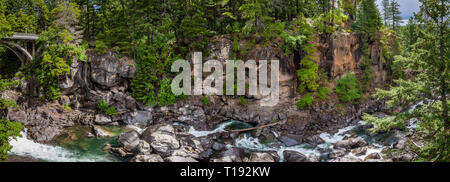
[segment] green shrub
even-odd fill
[[[331,91],[331,89],[327,87],[320,87],[318,90],[317,97],[322,100],[326,100]]]
[[[13,100],[0,98],[0,109],[5,109],[10,108],[17,109],[17,105],[16,101]]]
[[[314,100],[313,96],[311,96],[313,95],[309,93],[305,95],[302,99],[298,101],[296,105],[299,110],[300,108],[300,110],[306,107],[307,107],[311,106]]]
[[[200,99],[203,105],[205,106],[209,106],[210,104],[210,99],[207,97],[203,97]]]
[[[22,130],[22,124],[18,122],[12,122],[7,120],[3,118],[0,118],[0,161],[7,160],[8,158],[8,153],[12,148],[12,147],[9,143],[9,141],[13,139],[17,139],[17,137],[21,137],[20,131]]]
[[[171,83],[170,79],[166,78],[165,77],[160,83],[161,88],[158,94],[158,105],[161,106],[168,106],[172,105],[176,102],[177,98],[173,93],[171,90]]]
[[[12,88],[10,87],[14,87],[20,84],[20,81],[16,81],[9,79],[2,79],[2,75],[0,75],[0,91],[2,91]]]
[[[347,73],[343,78],[339,79],[336,87],[335,90],[340,100],[343,102],[358,101],[362,96],[362,91],[361,87],[360,82],[357,77],[353,74],[351,74]]]
[[[147,92],[144,96],[139,99],[142,100],[144,104],[148,106],[152,106],[156,104],[157,103],[157,99],[155,95],[154,86],[150,83],[145,83],[146,87],[145,86],[145,90],[147,90]]]
[[[113,106],[109,106],[109,104],[102,99],[101,98],[98,102],[98,109],[102,112],[103,112],[108,115],[117,115],[117,111],[115,107]]]
[[[103,112],[107,112],[105,111],[107,110],[109,105],[108,106],[108,102],[107,104],[103,99],[100,99],[98,102],[98,109]]]
[[[101,40],[97,40],[95,44],[95,52],[101,54],[106,54],[108,50],[108,46],[102,41]]]
[[[110,115],[117,115],[117,111],[115,107],[113,106],[111,106],[106,109],[105,114]]]

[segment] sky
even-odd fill
[[[401,16],[403,19],[404,20],[408,20],[409,18],[409,17],[413,16],[413,13],[419,11],[420,4],[418,0],[397,0],[397,1],[400,5]],[[382,5],[382,0],[376,0],[377,4],[378,4],[380,9],[380,13],[382,13],[381,3]]]

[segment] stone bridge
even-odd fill
[[[19,33],[15,33],[11,36],[5,37],[1,39],[0,40],[0,45],[4,46],[10,50],[19,58],[21,62],[21,66],[23,66],[26,64],[31,62],[31,61],[34,57],[36,53],[37,42],[38,36],[37,34]]]

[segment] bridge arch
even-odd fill
[[[35,43],[38,38],[38,35],[34,34],[14,33],[14,35],[9,37],[5,37],[0,40],[0,46],[3,46],[10,50],[18,57],[21,62],[21,66],[23,66],[27,63],[31,62],[35,54],[35,47],[36,47]],[[28,51],[27,46],[28,43],[31,43],[31,53]],[[24,46],[19,45],[18,42],[22,42]]]

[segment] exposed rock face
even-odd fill
[[[336,33],[331,36],[328,52],[321,56],[323,58],[328,58],[325,60],[321,60],[320,66],[326,69],[333,80],[335,80],[343,76],[347,72],[358,74],[363,74],[360,68],[363,63],[363,60],[361,48],[361,41],[357,35],[352,33]],[[378,41],[373,43],[367,46],[369,50],[369,57],[372,61],[371,68],[374,72],[375,76],[372,82],[376,87],[382,86],[387,81],[388,77],[388,73],[385,68],[388,63],[384,63],[381,57],[382,51]]]
[[[64,128],[72,126],[77,122],[83,122],[80,120],[90,120],[84,113],[74,110],[66,110],[60,105],[56,103],[50,103],[48,104],[40,105],[23,110],[18,110],[10,109],[8,113],[8,119],[12,121],[17,121],[22,123],[28,130],[28,135],[33,139],[38,142],[44,143],[48,142],[61,133]]]

